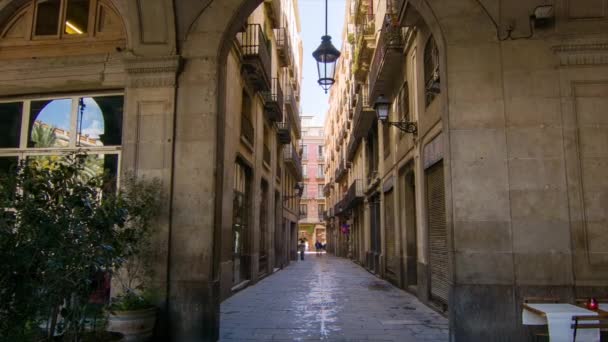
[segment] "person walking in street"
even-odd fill
[[[304,261],[304,255],[306,246],[305,241],[302,237],[299,241],[298,245],[298,249],[300,253],[300,260]]]
[[[321,251],[322,245],[318,240],[315,244],[316,254],[317,256],[321,255]]]

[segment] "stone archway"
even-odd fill
[[[461,140],[460,131],[478,127],[478,123],[483,117],[470,118],[471,113],[470,100],[460,89],[463,83],[469,84],[476,79],[476,86],[496,89],[500,87],[496,79],[487,79],[482,76],[492,71],[493,66],[499,65],[498,46],[496,39],[496,29],[478,1],[470,0],[455,1],[447,5],[439,1],[414,0],[407,2],[422,18],[436,38],[442,61],[441,65],[442,91],[444,95],[443,131],[445,135],[446,196],[449,236],[453,240],[454,219],[460,209],[453,204],[453,187],[458,188],[472,180],[459,177],[458,184],[453,184],[453,171],[460,175],[459,160],[449,151],[470,145],[472,140]],[[247,17],[262,1],[210,1],[178,46],[185,63],[179,81],[177,100],[178,132],[180,116],[193,114],[186,104],[193,100],[186,98],[196,93],[204,95],[206,109],[203,115],[206,127],[217,127],[209,136],[216,174],[214,184],[206,184],[213,189],[213,194],[228,193],[232,186],[223,180],[230,177],[228,165],[232,163],[232,156],[225,155],[223,149],[226,133],[225,112],[225,66],[223,62],[226,58],[234,35]],[[228,248],[228,241],[222,241],[222,232],[230,230],[230,222],[224,218],[231,218],[231,201],[223,196],[215,196],[213,230],[205,230],[214,242],[206,244],[207,264],[207,301],[212,307],[205,310],[204,320],[209,323],[205,329],[209,334],[217,328],[218,311],[217,290],[220,275],[222,250]],[[468,67],[469,48],[473,45],[480,45],[484,47],[481,51],[486,57],[485,69]],[[459,336],[475,336],[475,332],[455,319],[451,322],[453,331],[459,331]],[[459,303],[459,292],[456,288],[450,308],[453,318],[464,309]],[[457,272],[454,265],[458,264],[452,241],[450,245],[453,284],[458,284]],[[493,97],[486,100],[494,112],[503,110],[501,101],[496,101],[492,94],[481,94]],[[190,336],[185,325],[185,329],[172,337]],[[489,168],[480,172],[489,176],[497,170]],[[479,132],[478,136],[469,139],[483,139],[485,132]],[[504,164],[500,172],[507,172]],[[179,305],[169,304],[176,309]],[[171,249],[179,247],[173,244]],[[453,132],[457,137],[452,139]],[[454,167],[452,161],[458,163]],[[208,144],[206,150],[211,148]]]

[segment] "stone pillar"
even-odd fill
[[[140,177],[158,178],[162,185],[162,201],[159,218],[156,220],[155,233],[153,237],[153,247],[154,253],[152,262],[153,280],[148,286],[154,291],[158,291],[159,299],[158,305],[160,309],[159,331],[166,333],[168,314],[168,296],[169,286],[167,282],[169,269],[169,243],[171,239],[171,224],[170,219],[172,187],[175,107],[175,83],[180,61],[179,56],[162,56],[158,57],[130,57],[125,59],[125,69],[127,73],[127,83],[125,94],[123,137],[122,172],[132,172]]]

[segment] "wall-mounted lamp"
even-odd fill
[[[386,124],[394,126],[398,128],[402,131],[408,133],[417,134],[417,123],[415,122],[408,121],[404,118],[397,122],[392,122],[388,121],[391,101],[384,97],[384,95],[380,95],[376,100],[374,104],[374,108],[378,117],[379,121],[386,125]]]

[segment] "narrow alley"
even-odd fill
[[[349,260],[327,255],[307,254],[304,261],[295,262],[283,270],[238,293],[221,304],[221,341],[299,341],[314,340],[337,341],[448,341],[448,323],[446,319],[419,302],[415,297],[374,276]]]

